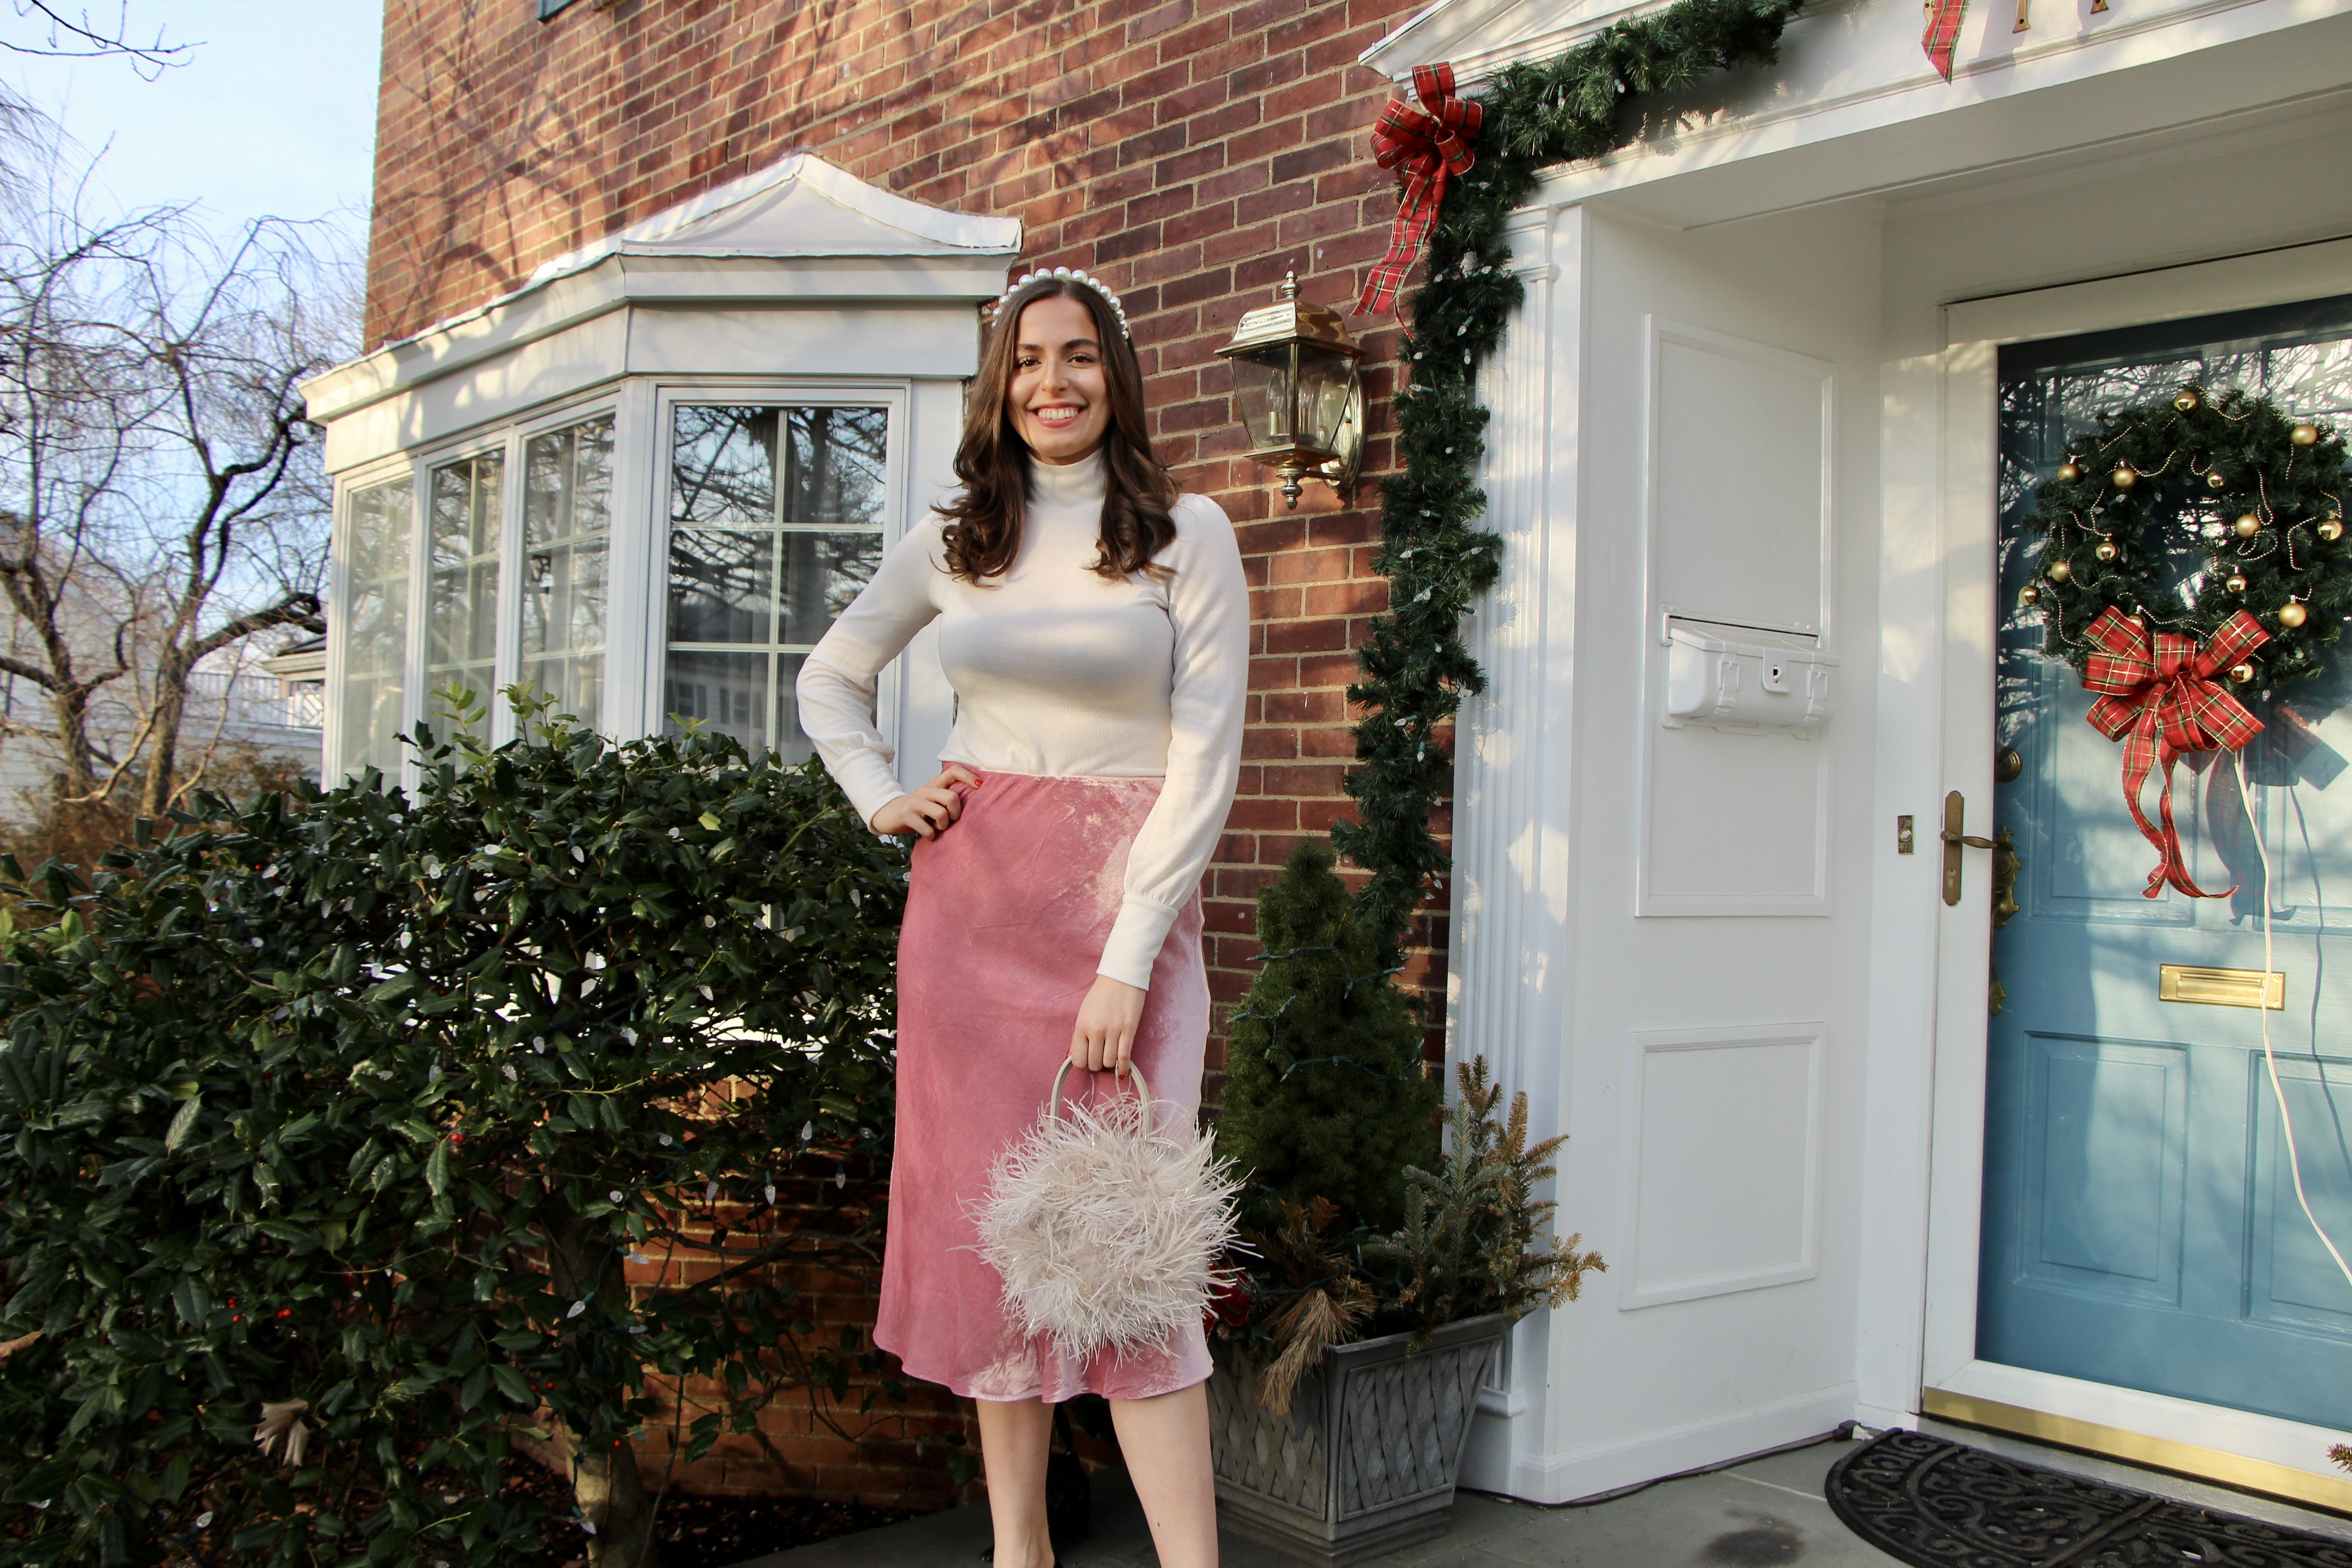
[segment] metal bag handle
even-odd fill
[[[1130,1060],[1127,1070],[1134,1079],[1141,1108],[1141,1128],[1144,1135],[1149,1138],[1153,1131],[1152,1100],[1150,1089],[1139,1065]],[[1075,1064],[1066,1055],[1057,1069],[1049,1103],[1049,1119],[1058,1120],[1063,1086],[1068,1072]]]

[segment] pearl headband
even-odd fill
[[[1024,275],[1000,296],[991,318],[992,325],[1000,319],[1005,306],[1021,289],[1040,279],[1059,279],[1085,285],[1098,293],[1109,305],[1118,321],[1122,337],[1132,342],[1132,337],[1120,299],[1103,283],[1082,270],[1074,270],[1066,267],[1057,267],[1049,270],[1039,270]]]

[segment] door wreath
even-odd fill
[[[2172,817],[2172,763],[2187,752],[2238,752],[2266,728],[2258,708],[2304,736],[2308,721],[2277,700],[2282,689],[2313,682],[2329,708],[2341,700],[2337,649],[2352,609],[2352,542],[2346,539],[2347,452],[2341,433],[2286,414],[2269,399],[2232,390],[2214,397],[2192,384],[2168,400],[2098,415],[2095,428],[2073,435],[2067,458],[2038,490],[2027,531],[2041,540],[2032,578],[2020,592],[2021,604],[2043,609],[2044,652],[2071,665],[2099,697],[2087,717],[2105,736],[2126,742],[2122,784],[2134,820],[2160,855],[2145,893],[2154,899],[2168,885],[2191,897],[2210,897],[2189,879]],[[2158,822],[2143,812],[2139,795],[2149,772],[2163,770]]]

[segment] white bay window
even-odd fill
[[[323,375],[305,387],[339,490],[329,610],[329,783],[376,767],[394,782],[415,777],[401,738],[422,720],[447,733],[451,688],[471,692],[481,738],[498,744],[515,735],[506,689],[522,685],[551,698],[551,709],[619,740],[704,725],[793,762],[807,756],[792,695],[801,662],[891,545],[949,486],[965,382],[976,369],[981,306],[996,298],[1019,246],[1019,224],[923,208],[856,181],[810,154],[800,154],[543,267],[522,289]],[[952,713],[928,633],[879,683],[877,722],[898,743],[907,774],[929,776]]]

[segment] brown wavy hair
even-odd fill
[[[1076,300],[1088,310],[1100,348],[1111,416],[1103,445],[1108,481],[1095,572],[1114,581],[1139,572],[1165,575],[1153,558],[1176,537],[1172,509],[1181,489],[1155,456],[1145,426],[1142,379],[1139,360],[1108,300],[1094,288],[1066,277],[1045,276],[1019,289],[1001,308],[982,353],[953,468],[963,488],[940,509],[947,520],[943,539],[948,569],[955,577],[973,583],[1008,571],[1019,549],[1033,456],[1006,411],[1007,392],[1013,379],[1021,315],[1036,300],[1058,297]]]

